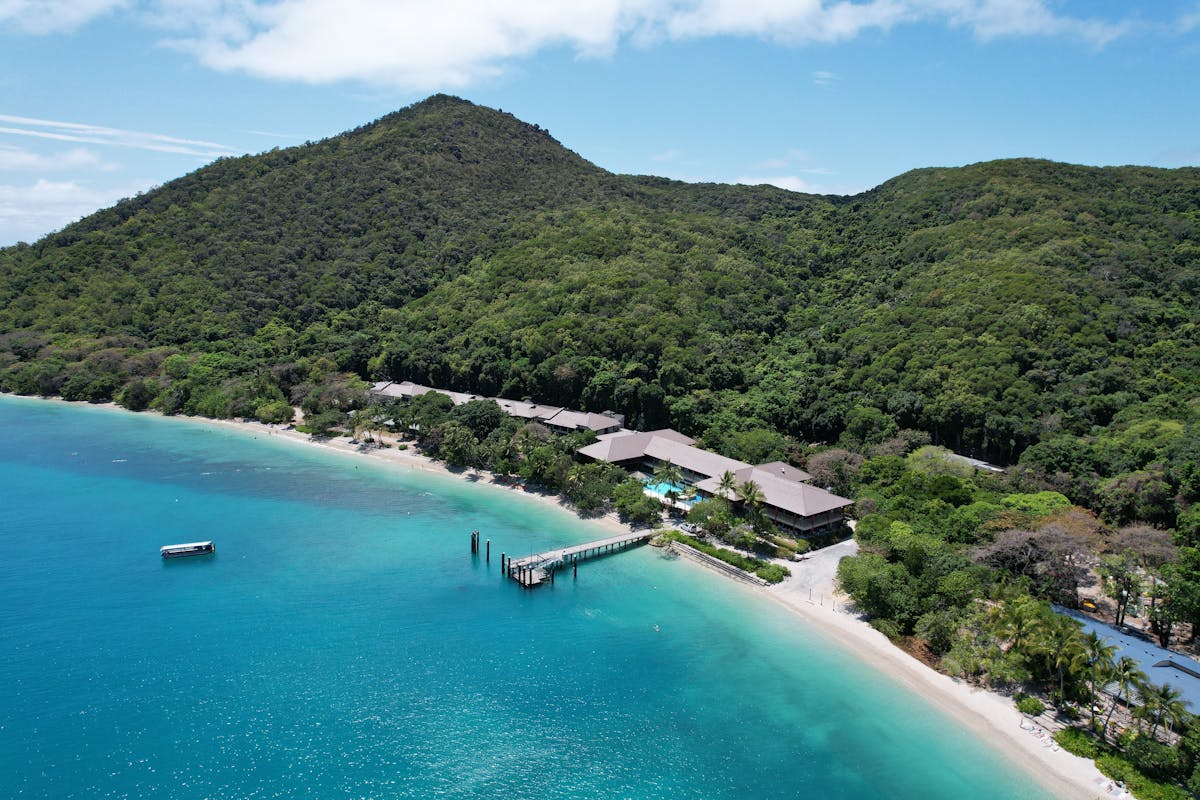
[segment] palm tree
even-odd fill
[[[1147,683],[1139,689],[1142,703],[1139,716],[1153,720],[1150,736],[1154,738],[1159,725],[1165,722],[1168,730],[1172,730],[1174,724],[1184,723],[1188,715],[1181,693],[1166,683],[1159,685]]]
[[[993,631],[998,638],[1008,642],[1007,652],[1012,652],[1024,657],[1024,649],[1028,639],[1037,629],[1041,616],[1037,602],[1027,597],[1017,597],[1004,601],[993,614]]]
[[[571,466],[566,475],[566,488],[570,491],[578,490],[583,484],[587,476],[586,466],[576,463]]]
[[[1084,656],[1088,667],[1089,689],[1089,708],[1095,705],[1096,687],[1102,676],[1110,675],[1114,667],[1114,659],[1117,649],[1115,645],[1110,645],[1094,631],[1090,631],[1083,639]],[[1095,718],[1094,711],[1091,717]]]
[[[1135,660],[1127,656],[1123,656],[1115,663],[1112,674],[1113,682],[1116,683],[1118,691],[1104,723],[1104,730],[1107,731],[1111,717],[1119,700],[1124,696],[1128,702],[1130,689],[1143,686],[1147,681],[1147,677]]]
[[[731,471],[727,470],[721,474],[717,487],[718,493],[722,498],[727,500],[735,493],[737,486],[737,479]]]
[[[1085,650],[1080,632],[1081,624],[1066,616],[1055,614],[1043,621],[1039,628],[1038,650],[1047,655],[1052,666],[1058,672],[1059,682],[1058,703],[1061,708],[1065,700],[1065,676],[1068,671],[1073,671],[1085,660]]]
[[[754,481],[744,481],[737,490],[750,517],[752,524],[756,529],[761,513],[761,508],[764,498],[760,488]]]
[[[657,467],[654,473],[654,478],[658,484],[665,484],[670,488],[664,493],[669,503],[674,504],[679,495],[679,488],[683,482],[683,475],[681,469],[669,460]]]

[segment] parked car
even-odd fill
[[[680,529],[685,532],[691,534],[696,534],[699,530],[698,526],[689,522],[685,522],[680,524]]]

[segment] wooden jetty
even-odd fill
[[[546,551],[519,558],[502,559],[502,567],[506,575],[528,589],[546,582],[553,583],[555,570],[568,565],[574,567],[581,561],[615,552],[647,542],[659,532],[654,530],[643,530],[569,547]]]

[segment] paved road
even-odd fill
[[[852,539],[812,552],[806,560],[799,562],[776,561],[790,568],[791,576],[771,589],[774,591],[794,595],[801,599],[807,599],[811,596],[812,602],[821,602],[827,604],[833,601],[837,566],[843,557],[856,554],[858,550],[858,543]]]

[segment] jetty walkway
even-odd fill
[[[555,570],[565,566],[576,566],[579,561],[619,551],[648,541],[660,531],[650,530],[632,532],[565,548],[550,550],[520,558],[506,558],[502,553],[502,568],[507,576],[516,580],[524,587],[530,588],[545,582],[553,583]]]

